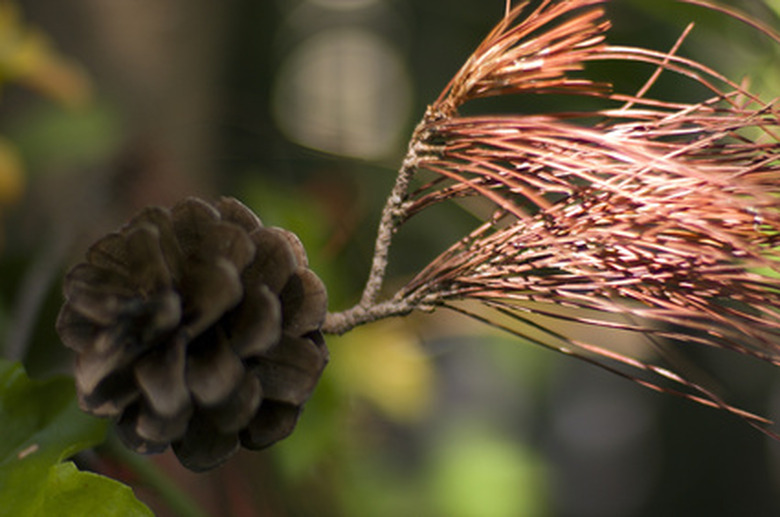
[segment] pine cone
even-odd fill
[[[169,209],[147,208],[117,232],[103,237],[87,251],[86,262],[76,265],[66,276],[64,286],[65,302],[57,320],[57,330],[65,345],[77,352],[75,375],[80,406],[89,413],[116,419],[118,434],[127,446],[141,453],[163,452],[171,444],[181,464],[199,472],[220,465],[242,445],[250,449],[264,448],[292,433],[303,403],[309,398],[329,358],[320,329],[326,312],[327,296],[323,282],[308,268],[306,254],[297,236],[283,229],[265,227],[251,211],[235,199],[221,199],[215,207],[192,197]]]

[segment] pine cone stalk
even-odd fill
[[[292,433],[302,407],[311,394],[327,362],[329,356],[320,329],[327,311],[326,287],[309,268],[305,251],[294,233],[266,226],[246,207],[234,199],[223,198],[213,206],[192,197],[169,209],[147,208],[118,231],[105,236],[89,248],[86,259],[68,272],[64,285],[65,301],[56,325],[63,342],[77,353],[75,376],[80,406],[89,413],[115,419],[118,435],[127,446],[140,453],[163,452],[170,444],[182,464],[193,471],[204,471],[222,463],[242,446],[253,450],[266,447]]]

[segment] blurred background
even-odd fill
[[[286,227],[302,237],[314,269],[327,284],[333,311],[356,303],[371,261],[376,222],[417,119],[504,11],[504,0],[68,0],[0,0],[0,342],[3,356],[23,362],[33,378],[69,371],[71,357],[53,332],[63,271],[81,257],[87,245],[147,204],[172,204],[185,196],[234,195],[254,209],[266,224]],[[79,459],[80,465],[127,482],[158,516],[417,516],[444,517],[730,515],[780,516],[780,445],[726,414],[652,392],[589,366],[522,342],[455,315],[441,312],[376,323],[328,340],[332,359],[293,436],[265,452],[243,452],[214,472],[198,475],[183,470],[169,453],[145,459],[126,452],[113,441]],[[607,7],[614,25],[609,41],[668,50],[690,19],[699,21],[683,52],[739,79],[750,74],[754,90],[771,99],[780,89],[780,49],[739,23],[706,10],[669,1],[616,0]],[[400,284],[433,257],[476,225],[475,219],[455,203],[431,210],[405,225],[392,249],[388,290]],[[710,354],[700,360],[723,381],[729,399],[763,415],[780,416],[780,385],[776,371],[763,365]],[[606,66],[593,67],[629,92],[644,83],[650,71]],[[737,5],[777,28],[780,1],[743,1]],[[501,100],[490,107],[532,112],[551,108],[529,97]],[[696,95],[676,81],[665,81],[653,93],[666,99]]]

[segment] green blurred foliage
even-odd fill
[[[64,110],[57,106],[43,105],[26,111],[24,116],[9,124],[9,131],[13,138],[19,153],[31,173],[61,173],[108,160],[119,146],[120,136],[115,112],[110,106],[92,103],[77,110]]]
[[[431,494],[438,514],[453,517],[505,517],[522,516],[535,517],[549,515],[549,498],[548,479],[543,460],[532,451],[517,444],[516,440],[496,436],[496,431],[472,422],[452,429],[437,446],[431,467],[430,482],[432,486]]]
[[[72,462],[62,462],[80,451],[101,443],[105,434],[106,422],[87,415],[78,408],[72,379],[60,378],[44,381],[32,381],[28,379],[21,365],[0,360],[0,515],[11,517],[39,517],[61,515],[147,516],[152,514],[145,506],[136,500],[129,488],[111,479],[91,473],[79,471]]]

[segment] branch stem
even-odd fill
[[[371,269],[359,305],[365,308],[375,303],[382,286],[388,262],[389,248],[400,221],[404,216],[403,204],[407,196],[409,184],[415,171],[417,159],[416,152],[412,144],[409,149],[400,169],[394,186],[383,210],[378,229]]]
[[[416,309],[417,305],[413,300],[405,299],[393,299],[365,306],[358,304],[351,308],[341,312],[328,314],[322,329],[326,334],[342,334],[358,326],[389,317],[406,315]]]
[[[408,196],[409,185],[419,164],[419,153],[423,141],[422,134],[428,119],[427,113],[413,133],[406,155],[398,172],[396,181],[383,209],[378,228],[371,268],[359,303],[353,307],[341,312],[328,314],[322,330],[327,333],[341,334],[357,326],[384,318],[408,313],[416,307],[409,301],[392,299],[378,304],[377,299],[382,288],[388,262],[389,251],[392,239],[399,225],[407,216],[405,204]]]

